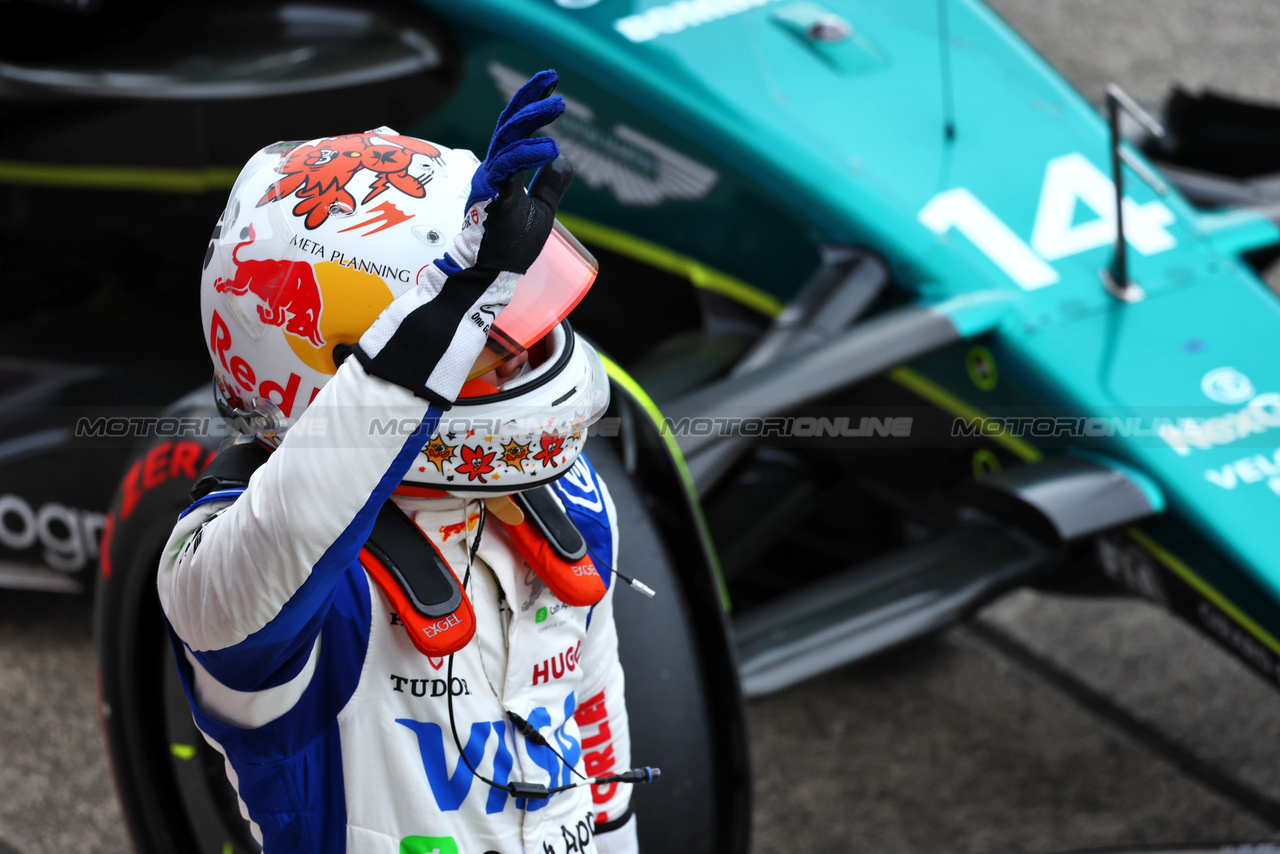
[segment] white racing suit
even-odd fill
[[[418,452],[434,430],[440,410],[401,388],[369,375],[349,358],[245,489],[214,492],[194,504],[176,525],[162,559],[157,583],[196,723],[208,741],[225,756],[228,775],[265,853],[348,852],[352,854],[562,854],[637,850],[629,784],[579,787],[539,800],[518,799],[477,779],[459,757],[448,719],[448,658],[428,658],[414,647],[385,596],[356,559],[378,512],[409,466],[426,461]],[[571,607],[558,601],[525,564],[494,517],[485,524],[466,588],[476,613],[477,633],[452,661],[453,707],[458,736],[474,769],[501,785],[513,780],[556,786],[577,779],[551,751],[515,732],[508,710],[526,719],[580,773],[594,777],[630,768],[630,747],[612,606],[612,572],[618,543],[613,502],[584,456],[552,488],[596,557],[609,592],[595,607]],[[449,498],[397,498],[396,502],[434,543],[461,582],[467,575],[467,544],[475,541],[480,502]],[[369,430],[370,414],[384,412],[420,425],[415,433]]]

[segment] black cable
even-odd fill
[[[483,532],[488,513],[487,506],[482,501],[475,535],[472,545],[469,551],[468,562],[465,578],[469,579],[471,567],[475,559]]]
[[[508,789],[481,775],[474,767],[466,755],[456,728],[456,722],[453,705],[453,680],[452,673],[455,652],[449,654],[446,676],[447,707],[451,732],[460,757],[474,776],[494,788]],[[486,510],[482,502],[480,516],[475,537],[468,553],[468,562],[461,586],[465,596],[471,573],[471,566],[477,551],[486,516]],[[464,510],[464,538],[465,536],[465,508]]]
[[[446,675],[447,706],[451,733],[460,757],[473,776],[491,787],[509,792],[512,796],[533,799],[545,799],[556,793],[587,784],[600,785],[614,782],[635,783],[651,782],[660,776],[660,769],[646,767],[598,778],[587,778],[566,761],[541,733],[526,720],[514,712],[505,710],[514,728],[529,740],[550,750],[581,782],[550,788],[541,784],[511,781],[505,787],[480,774],[467,757],[456,728],[456,720],[453,705],[453,665],[455,653],[448,656]],[[465,595],[487,515],[487,508],[482,504],[474,540],[468,552],[468,562],[461,585]],[[620,573],[605,562],[606,568],[649,596],[655,595],[650,588]],[[598,560],[588,546],[594,560]]]
[[[597,566],[602,565],[614,575],[620,578],[634,589],[650,598],[655,597],[656,592],[638,579],[626,575],[598,557],[596,553],[591,548],[585,536],[579,531],[579,535],[582,539],[584,546],[594,562]],[[554,487],[558,493],[560,489],[558,484]]]
[[[453,680],[452,673],[455,653],[451,653],[448,658],[446,677],[447,706],[451,733],[460,756],[466,766],[475,777],[493,788],[502,789],[517,797],[543,799],[550,796],[550,792],[545,785],[511,781],[505,787],[480,774],[467,757],[456,728],[456,720],[453,705]],[[482,502],[475,537],[468,552],[468,562],[461,586],[464,594],[469,584],[472,566],[477,552],[487,515],[487,509]],[[523,719],[508,710],[514,727],[518,720],[536,736],[535,743],[540,743],[552,750],[563,763],[563,757],[546,743],[545,739]]]
[[[597,565],[602,565],[614,575],[626,582],[629,586],[648,597],[652,598],[657,594],[654,590],[639,580],[628,576],[617,570],[612,566],[599,558],[589,545],[586,546],[587,551]],[[586,537],[583,538],[584,546],[586,543]]]
[[[589,783],[593,785],[603,785],[615,782],[620,782],[636,784],[652,782],[661,776],[661,771],[658,767],[646,767],[638,768],[616,774],[590,779],[584,778],[584,783],[574,783],[550,789],[549,793],[553,794],[571,789]]]
[[[526,720],[514,712],[507,710],[507,715],[516,729],[529,740],[550,750],[561,762],[567,768],[574,774],[584,781],[588,779],[567,762],[564,758],[547,740],[544,736]]]
[[[447,702],[451,732],[456,746],[463,761],[475,777],[497,788],[504,788],[481,775],[476,770],[466,755],[457,732],[452,700],[453,693],[452,688],[452,674],[454,654],[452,653],[448,656],[447,679]]]

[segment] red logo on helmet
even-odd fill
[[[560,462],[565,462],[563,458],[558,462],[556,457],[562,453],[564,444],[567,437],[559,434],[549,434],[543,433],[540,439],[540,451],[534,455],[534,459],[540,461],[545,469],[548,465],[555,468]]]
[[[321,292],[309,263],[269,259],[241,261],[238,257],[239,250],[255,242],[256,236],[253,226],[249,225],[241,234],[247,238],[233,249],[232,258],[236,266],[235,277],[230,280],[216,279],[215,286],[216,291],[242,295],[252,292],[266,304],[257,306],[258,315],[264,323],[284,327],[284,331],[305,339],[318,349],[325,343],[319,332],[319,322],[323,304]]]
[[[436,158],[441,154],[437,148],[421,140],[397,135],[367,132],[362,134],[328,138],[293,149],[279,167],[282,178],[270,187],[259,202],[259,206],[294,195],[299,199],[292,212],[297,216],[304,217],[307,229],[315,229],[326,221],[334,204],[353,212],[356,207],[355,199],[346,188],[356,174],[365,168],[377,174],[361,204],[367,203],[390,186],[411,197],[421,198],[426,194],[423,185],[431,180],[431,170],[421,177],[408,174],[414,153]]]
[[[414,216],[410,214],[406,214],[387,201],[371,209],[375,216],[368,220],[340,230],[339,234],[372,225],[378,226],[360,235],[368,236],[396,225]]]
[[[461,450],[463,464],[456,467],[455,472],[468,475],[468,482],[478,479],[482,484],[487,482],[484,475],[493,472],[495,467],[491,464],[497,452],[493,450],[486,454],[482,445],[477,444],[474,448],[463,446]]]

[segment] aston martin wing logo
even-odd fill
[[[597,124],[593,110],[585,103],[562,94],[566,105],[565,114],[546,130],[574,164],[576,176],[594,189],[609,189],[622,206],[652,207],[669,200],[697,200],[706,196],[720,177],[716,171],[623,124],[605,128]],[[529,76],[496,62],[490,62],[488,69],[499,91],[507,98],[512,97]]]

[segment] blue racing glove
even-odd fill
[[[436,260],[420,283],[394,300],[362,336],[354,353],[367,372],[403,387],[445,409],[451,406],[487,339],[492,318],[513,299],[517,280],[538,256],[550,234],[558,204],[572,177],[572,168],[552,139],[529,136],[551,122],[565,110],[561,97],[551,95],[558,78],[552,69],[536,75],[518,91],[500,116],[486,156],[474,174],[462,230],[454,240],[451,252]],[[523,180],[527,169],[537,169],[527,193]],[[477,313],[489,321],[480,326],[466,319]]]

